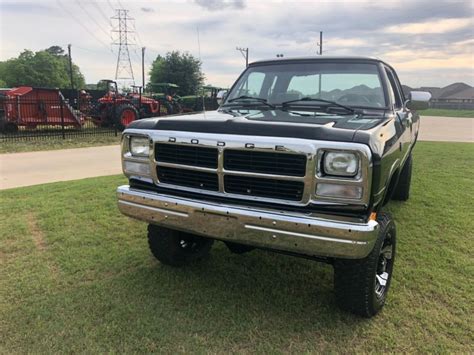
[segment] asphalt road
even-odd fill
[[[5,154],[0,154],[0,190],[18,187],[34,185],[52,182],[73,180],[91,177],[121,174],[120,149],[118,145],[110,146],[83,148],[47,151]],[[474,118],[428,117],[423,117],[419,136],[419,140],[430,141],[474,142]]]

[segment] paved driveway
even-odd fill
[[[0,154],[0,189],[5,189],[46,183],[50,182],[74,180],[90,177],[121,174],[120,150],[119,146],[96,147],[22,153]],[[419,140],[432,141],[474,142],[474,118],[459,118],[423,117],[419,136]]]
[[[10,188],[40,184],[51,182],[74,180],[90,177],[112,175],[121,173],[120,150],[119,145],[71,149],[46,151],[5,154],[0,154],[0,189],[6,189]]]
[[[474,142],[474,118],[464,118],[442,117],[423,116],[421,122],[421,127],[419,135],[419,139],[425,141],[438,141],[461,142]]]

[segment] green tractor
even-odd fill
[[[160,115],[169,115],[182,113],[183,109],[181,105],[181,97],[177,93],[179,86],[175,84],[171,83],[149,83],[148,86],[150,93],[148,96],[150,96],[155,100],[160,101]]]
[[[218,87],[210,85],[204,85],[200,90],[199,95],[190,95],[181,97],[181,103],[184,112],[196,111],[211,110],[216,110],[219,106],[217,95],[219,91],[223,90],[223,88]]]

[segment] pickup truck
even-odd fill
[[[335,297],[339,307],[367,318],[377,314],[385,303],[392,276],[396,249],[396,229],[393,217],[382,208],[391,200],[408,200],[413,163],[412,152],[418,136],[420,120],[416,110],[427,106],[431,94],[423,92],[411,92],[406,99],[394,69],[382,60],[365,57],[322,57],[300,58],[257,61],[249,65],[222,99],[219,110],[171,117],[150,118],[132,122],[122,134],[122,166],[130,184],[117,188],[118,206],[123,214],[148,223],[148,241],[152,254],[163,264],[179,266],[207,256],[214,241],[223,241],[231,252],[241,254],[256,248],[322,261],[333,265]]]

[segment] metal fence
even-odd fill
[[[437,101],[430,101],[430,107],[433,108],[444,109],[465,110],[474,110],[474,102],[457,102]]]
[[[65,139],[95,135],[119,135],[119,129],[115,115],[116,111],[115,102],[110,104],[106,108],[102,107],[100,111],[89,102],[82,102],[78,99],[65,99],[63,94],[40,97],[20,97],[0,98],[0,141],[44,139]]]

